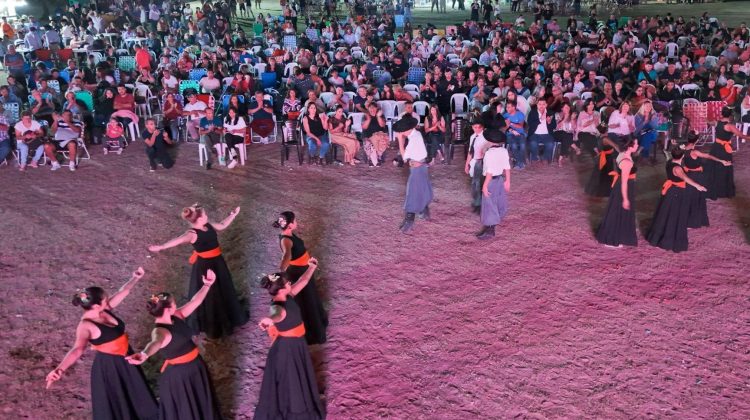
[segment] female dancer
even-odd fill
[[[281,249],[283,253],[280,269],[286,276],[293,286],[307,271],[310,258],[303,241],[294,232],[298,226],[298,222],[294,213],[290,211],[284,211],[272,226],[283,230],[279,236]],[[328,319],[318,294],[315,281],[312,277],[309,281],[310,285],[294,295],[295,300],[299,308],[305,327],[305,336],[308,344],[322,344],[326,342],[326,329],[328,325]]]
[[[399,228],[403,234],[412,231],[416,214],[420,214],[423,219],[430,220],[429,205],[433,197],[432,187],[429,175],[428,165],[426,164],[427,152],[422,135],[416,129],[418,122],[414,117],[405,116],[393,125],[393,130],[396,134],[401,155],[405,163],[409,164],[410,174],[407,181],[404,207],[405,217]],[[408,138],[408,144],[405,143]]]
[[[637,139],[631,139],[625,145],[622,152],[617,157],[615,170],[609,173],[613,176],[612,188],[606,212],[596,234],[597,241],[609,247],[637,246],[636,221],[634,204],[635,194],[635,183],[637,168],[634,164],[632,155],[639,147]]]
[[[683,162],[683,170],[694,180],[698,183],[704,184],[706,180],[703,166],[701,162],[705,159],[717,162],[725,166],[729,166],[733,163],[728,160],[722,160],[714,156],[702,152],[695,149],[696,142],[699,138],[698,134],[692,133],[688,136],[685,146],[685,156]],[[709,226],[709,221],[706,202],[706,193],[702,192],[691,186],[690,188],[686,188],[686,199],[689,209],[688,224],[688,228],[697,228]]]
[[[158,407],[141,369],[127,363],[124,356],[133,353],[129,346],[124,322],[113,313],[112,309],[120,304],[144,274],[143,268],[139,267],[132,275],[131,279],[122,286],[118,292],[109,297],[101,287],[89,287],[79,291],[73,296],[72,305],[82,307],[84,312],[76,331],[76,339],[73,347],[65,356],[58,366],[47,375],[47,388],[60,379],[63,373],[83,355],[88,342],[96,352],[91,371],[91,388],[93,412],[93,419],[156,419],[158,415]]]
[[[688,177],[682,167],[684,155],[684,151],[677,146],[671,151],[672,159],[666,164],[667,178],[662,188],[660,201],[656,209],[647,239],[651,245],[675,252],[688,250],[688,217],[689,207],[686,201],[686,185],[688,184],[700,191],[705,192],[706,188]]]
[[[240,210],[239,206],[232,211],[227,218],[220,222],[209,223],[206,211],[200,205],[196,204],[183,209],[181,217],[189,223],[191,228],[182,235],[161,245],[150,246],[148,251],[159,252],[179,245],[191,243],[194,249],[189,261],[192,265],[192,270],[188,293],[190,299],[198,292],[202,284],[201,279],[209,268],[218,275],[218,284],[209,294],[206,301],[188,321],[192,327],[199,331],[205,332],[208,338],[219,338],[232,333],[234,328],[245,324],[248,320],[248,314],[241,306],[233,283],[231,274],[222,255],[217,238],[217,232],[225,229],[233,222]]]
[[[712,145],[708,153],[717,159],[732,162],[732,155],[734,151],[730,142],[733,135],[746,140],[750,137],[741,133],[732,122],[733,109],[724,107],[721,112],[721,117],[717,124],[715,132],[716,136],[716,141]],[[734,172],[732,164],[727,166],[720,162],[712,161],[707,163],[706,168],[706,180],[708,187],[707,198],[714,200],[721,198],[731,198],[735,196]]]
[[[355,134],[348,131],[352,121],[345,116],[341,105],[337,105],[334,115],[328,119],[328,127],[331,143],[341,145],[344,150],[344,163],[354,166],[360,162],[356,157],[360,145]]]
[[[155,317],[156,325],[151,334],[151,340],[142,351],[127,357],[128,362],[134,365],[140,365],[160,350],[165,360],[161,368],[162,374],[159,378],[159,420],[202,420],[221,419],[208,372],[197,347],[192,340],[193,331],[184,320],[202,304],[217,276],[210,268],[202,278],[203,285],[186,304],[178,308],[170,293],[163,292],[152,296],[147,303],[149,313]]]
[[[597,160],[585,189],[586,194],[597,197],[606,197],[610,195],[612,187],[610,172],[614,169],[615,154],[620,152],[619,146],[607,136],[601,137],[601,144],[598,148],[600,149]]]
[[[288,299],[289,296],[295,297],[304,290],[312,278],[317,265],[317,260],[310,257],[306,270],[293,285],[285,273],[270,274],[261,280],[261,286],[268,290],[272,297],[270,316],[261,320],[258,325],[268,333],[272,340],[272,344],[269,350],[258,402],[254,416],[256,420],[291,418],[302,419],[322,419],[324,415],[311,358],[304,339],[305,329],[300,308],[294,299]]]

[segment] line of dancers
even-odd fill
[[[207,367],[194,340],[199,331],[211,340],[229,335],[248,321],[248,313],[237,296],[230,272],[222,256],[217,234],[232,223],[240,211],[239,206],[220,222],[209,223],[207,212],[197,204],[183,209],[181,217],[191,226],[187,232],[163,244],[148,247],[154,253],[184,244],[191,244],[194,250],[190,258],[192,269],[187,303],[179,306],[171,293],[163,292],[151,295],[145,304],[155,323],[150,340],[141,351],[134,351],[125,332],[125,324],[113,311],[129,294],[146,273],[140,266],[121,288],[110,297],[102,288],[94,286],[76,291],[72,303],[85,310],[76,330],[75,344],[59,364],[46,377],[48,389],[84,354],[87,344],[96,353],[91,371],[92,414],[95,420],[112,419],[212,420],[222,418]],[[318,261],[310,256],[303,241],[294,233],[299,224],[294,213],[285,211],[272,225],[281,230],[279,242],[283,255],[278,272],[262,277],[261,284],[272,297],[270,315],[259,322],[259,327],[268,333],[272,341],[268,354],[258,402],[254,419],[325,419],[308,345],[325,344],[328,320],[315,285],[314,275]],[[148,385],[140,365],[158,353],[164,359],[158,382],[158,402]]]

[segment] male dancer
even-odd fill
[[[471,127],[473,131],[469,141],[469,150],[464,169],[466,174],[471,177],[472,208],[474,213],[479,214],[481,209],[482,197],[483,167],[483,156],[488,144],[487,140],[483,137],[484,128],[484,124],[481,119],[477,118],[472,121]]]
[[[393,125],[393,130],[396,134],[399,146],[400,153],[405,163],[409,165],[410,173],[406,187],[406,194],[404,207],[405,217],[399,228],[404,233],[410,232],[413,228],[416,213],[426,220],[430,219],[429,205],[433,197],[432,187],[426,162],[427,152],[422,134],[415,129],[419,122],[411,116],[405,116]]]
[[[502,132],[494,129],[484,131],[483,135],[486,140],[491,143],[491,147],[484,152],[483,167],[484,180],[482,188],[482,196],[480,216],[483,228],[476,236],[481,240],[486,240],[495,237],[495,226],[500,223],[506,214],[508,209],[507,194],[510,190],[510,160],[507,150],[499,145],[503,140]]]

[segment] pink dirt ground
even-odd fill
[[[59,361],[72,343],[79,310],[68,303],[75,288],[98,284],[113,292],[139,264],[147,270],[146,278],[116,312],[127,322],[132,345],[140,349],[147,341],[152,322],[144,309],[147,294],[168,289],[184,296],[189,275],[188,246],[147,258],[146,246],[178,235],[187,228],[177,217],[182,206],[198,201],[208,208],[211,219],[223,218],[236,204],[243,208],[235,224],[219,237],[239,291],[250,299],[251,323],[231,337],[202,345],[223,411],[229,418],[250,419],[257,399],[269,341],[255,324],[267,312],[269,297],[258,285],[260,274],[275,270],[280,257],[275,230],[269,226],[281,210],[295,210],[301,219],[300,235],[320,262],[320,289],[330,313],[329,343],[313,351],[330,419],[619,418],[748,418],[750,414],[750,346],[747,281],[750,163],[746,150],[737,157],[738,198],[709,203],[711,227],[690,232],[690,251],[676,255],[650,246],[643,239],[636,249],[608,249],[597,244],[592,236],[607,201],[586,198],[581,188],[590,171],[589,162],[560,167],[543,165],[512,174],[511,211],[492,242],[478,242],[471,234],[479,228],[478,218],[469,213],[469,187],[460,162],[431,169],[435,195],[432,222],[419,222],[411,236],[398,233],[407,170],[394,168],[279,166],[277,146],[250,146],[248,166],[229,172],[222,169],[207,172],[197,166],[194,145],[181,145],[175,169],[149,173],[140,143],[119,156],[101,156],[99,150],[74,173],[32,168],[22,175],[12,167],[0,167],[2,246],[0,250],[0,322],[5,326],[0,337],[0,418],[81,419],[90,416],[89,383],[90,352],[49,391],[44,390],[44,377]],[[639,170],[637,201],[639,227],[647,229],[665,172],[661,163]],[[147,362],[146,375],[154,383],[160,361]]]

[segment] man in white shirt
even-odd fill
[[[198,127],[199,127],[201,118],[205,117],[205,112],[207,105],[203,102],[198,100],[196,94],[190,94],[188,97],[188,103],[184,106],[183,111],[186,116],[188,116],[189,120],[187,124],[188,133],[191,140],[196,141],[199,139]]]
[[[472,127],[473,133],[470,137],[469,142],[469,150],[464,169],[466,174],[471,177],[472,208],[474,213],[480,214],[482,196],[483,164],[483,158],[485,150],[489,145],[483,134],[484,130],[484,124],[482,120],[478,118],[472,121]]]
[[[482,190],[482,199],[480,217],[483,228],[476,236],[481,240],[486,240],[495,237],[495,226],[501,222],[508,210],[507,193],[510,192],[510,160],[507,150],[499,145],[503,140],[502,132],[494,129],[485,130],[483,136],[490,143],[490,147],[485,151],[483,162],[483,168],[484,180]]]
[[[221,80],[217,79],[214,74],[214,70],[208,70],[207,75],[202,78],[199,82],[199,84],[205,93],[213,93],[221,88]]]
[[[404,207],[405,217],[399,228],[404,233],[410,232],[413,228],[416,214],[420,214],[420,217],[426,220],[430,219],[429,205],[432,200],[433,194],[426,160],[428,155],[424,140],[420,132],[416,130],[419,120],[407,115],[393,125],[393,130],[396,134],[401,155],[410,168],[410,173],[406,187],[406,195]]]

